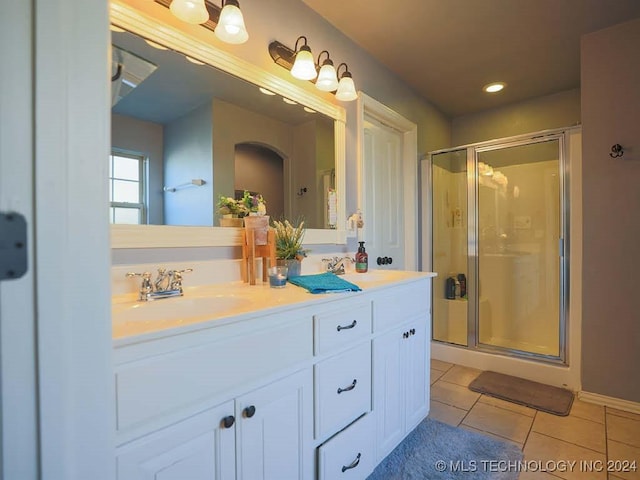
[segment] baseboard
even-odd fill
[[[610,407],[640,415],[640,403],[635,402],[590,392],[580,391],[578,394],[578,399],[587,402]]]

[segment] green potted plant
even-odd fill
[[[276,257],[279,265],[286,265],[288,268],[288,277],[297,276],[301,274],[301,261],[306,255],[308,250],[302,248],[305,233],[304,222],[300,218],[295,226],[286,219],[282,221],[273,221],[275,236]]]
[[[220,195],[217,204],[217,210],[220,217],[220,226],[242,227],[243,223],[242,218],[248,213],[244,203],[233,198]]]

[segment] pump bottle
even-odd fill
[[[359,244],[358,250],[356,254],[355,260],[356,260],[355,264],[355,268],[357,273],[366,273],[368,270],[368,255],[365,250],[364,241],[360,241]]]

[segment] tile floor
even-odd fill
[[[543,465],[548,472],[521,472],[519,480],[544,479],[553,480],[558,478],[571,479],[623,480],[640,479],[640,415],[575,400],[569,416],[562,417],[549,414],[474,392],[467,388],[469,384],[482,371],[436,360],[431,360],[431,404],[430,417],[443,422],[517,444],[524,451],[524,461],[535,461],[534,465]],[[636,471],[619,471],[623,461],[636,462]],[[576,462],[573,468],[569,467],[571,460]],[[607,472],[607,466],[616,471]]]

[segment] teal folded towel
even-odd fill
[[[312,294],[345,292],[352,291],[361,291],[360,287],[341,278],[332,273],[324,273],[320,274],[295,276],[289,278],[289,282],[306,289]]]

